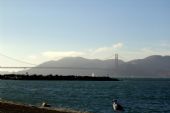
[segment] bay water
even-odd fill
[[[170,113],[170,79],[160,79],[123,79],[120,81],[34,81],[28,80],[30,81],[8,80],[0,80],[0,99],[8,100],[25,104],[30,104],[40,106],[42,102],[46,102],[55,107],[61,107],[70,109],[74,109],[84,111],[88,111],[94,113],[114,113],[112,106],[112,100],[116,98],[120,104],[124,107],[126,113]]]

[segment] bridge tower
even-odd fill
[[[118,63],[118,59],[119,61],[118,56],[118,54],[116,52],[115,57],[115,68],[118,69],[119,64]]]

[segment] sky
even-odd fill
[[[5,57],[3,55],[34,64],[39,64],[46,61],[53,60],[57,60],[64,57],[83,57],[93,59],[107,59],[114,58],[115,53],[119,53],[119,58],[125,61],[129,61],[133,59],[137,59],[144,58],[151,55],[170,55],[170,0],[0,0],[0,66],[24,66],[29,64],[20,63],[13,60],[13,61]]]

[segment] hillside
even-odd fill
[[[60,60],[56,61],[49,61],[41,64],[36,67],[54,67],[52,68],[42,68],[44,69],[38,68],[34,68],[24,71],[18,73],[25,73],[27,72],[31,74],[37,73],[35,74],[43,74],[47,75],[47,74],[76,75],[90,75],[93,73],[97,76],[105,76],[124,77],[170,77],[170,56],[165,56],[153,55],[155,56],[150,56],[143,59],[138,59],[127,62],[125,62],[121,60],[119,60],[119,64],[117,69],[115,65],[114,59],[105,60],[91,59],[87,59],[79,57],[70,57],[64,58]]]

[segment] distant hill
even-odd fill
[[[133,60],[126,63],[126,72],[131,72],[131,74],[134,74],[140,76],[138,75],[143,76],[147,76],[145,77],[149,76],[158,77],[169,76],[170,78],[169,74],[170,76],[170,56],[164,56],[156,55],[152,55],[154,56],[150,56],[143,59]]]
[[[91,59],[87,59],[80,57],[67,57],[57,61],[51,61],[45,62],[37,66],[38,67],[60,67],[58,68],[50,68],[40,69],[34,68],[24,71],[18,72],[21,73],[25,73],[27,72],[31,74],[37,73],[35,74],[46,74],[44,75],[51,74],[68,75],[80,75],[84,76],[88,75],[92,75],[93,72],[94,74],[94,76],[104,76],[113,75],[113,69],[115,68],[115,64],[113,59],[105,60]],[[120,60],[119,59],[119,64],[124,64],[124,62]]]
[[[27,72],[31,74],[43,74],[47,75],[47,74],[76,75],[91,75],[93,72],[95,76],[104,76],[123,77],[170,77],[170,56],[165,56],[153,55],[155,56],[150,56],[143,59],[138,59],[127,62],[125,62],[121,60],[117,61],[119,62],[118,68],[115,64],[114,59],[105,60],[91,59],[87,59],[80,57],[70,57],[64,58],[60,60],[56,61],[49,61],[41,64],[36,67],[54,67],[52,68],[43,68],[45,69],[38,68],[34,68],[24,71],[18,72],[21,73],[25,73]],[[54,68],[57,67],[59,68]]]

